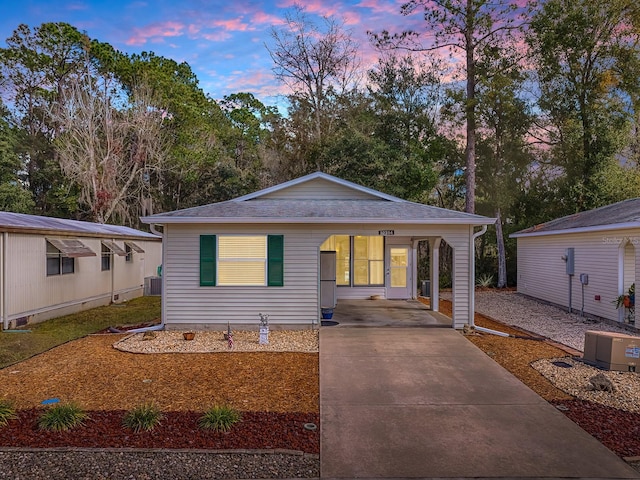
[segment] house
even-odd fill
[[[494,219],[410,202],[322,173],[318,172],[232,200],[144,217],[141,221],[151,224],[153,232],[160,225],[163,229],[163,319],[167,329],[210,328],[257,324],[259,313],[269,314],[271,325],[292,327],[317,325],[321,308],[321,251],[336,251],[335,275],[337,299],[364,299],[376,295],[389,299],[408,299],[417,297],[417,243],[428,240],[431,250],[432,308],[438,310],[438,254],[441,241],[446,241],[453,249],[453,326],[460,329],[472,319],[474,278],[473,241]],[[485,227],[479,233],[474,230],[476,226]]]
[[[474,241],[495,219],[410,202],[319,172],[228,201],[148,216],[141,219],[155,232],[158,226],[163,228],[163,320],[167,329],[224,328],[228,322],[234,326],[257,325],[259,312],[270,315],[270,324],[290,328],[317,325],[321,308],[321,283],[325,281],[325,272],[321,271],[321,251],[335,252],[335,265],[330,269],[336,284],[336,298],[364,299],[376,295],[389,299],[417,298],[417,245],[419,241],[429,241],[431,257],[432,308],[438,310],[439,247],[442,240],[453,247],[453,327],[461,328],[473,319]],[[478,233],[473,227],[483,227]]]
[[[520,293],[571,309],[594,317],[621,322],[633,320],[633,312],[617,309],[615,303],[617,297],[626,292],[640,277],[640,198],[635,198],[592,210],[567,216],[523,230],[510,236],[517,239],[517,289]]]
[[[5,212],[0,212],[0,313],[3,330],[115,302],[119,302],[142,295],[145,278],[155,275],[161,260],[161,237],[126,227]]]

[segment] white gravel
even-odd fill
[[[492,291],[477,291],[475,298],[475,308],[477,312],[509,325],[515,326],[548,338],[582,352],[584,348],[585,331],[590,330],[616,332],[640,337],[640,332],[627,329],[621,326],[614,325],[580,316],[579,312],[570,314],[561,308],[539,302],[512,291]],[[452,298],[448,292],[441,296],[447,299]]]
[[[269,344],[259,344],[259,331],[233,331],[233,348],[230,349],[227,341],[224,337],[225,332],[219,331],[196,331],[194,340],[185,340],[182,331],[162,331],[133,334],[118,341],[114,345],[115,349],[133,353],[186,353],[235,352],[318,352],[318,330],[271,330],[268,337]]]

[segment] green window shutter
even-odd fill
[[[216,235],[200,235],[200,286],[216,286]]]
[[[284,235],[268,235],[267,240],[267,286],[284,286]]]

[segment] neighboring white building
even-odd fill
[[[615,301],[618,296],[627,292],[630,286],[640,279],[640,197],[620,202],[593,210],[574,214],[526,229],[510,236],[517,239],[517,288],[520,293],[568,308],[570,304],[573,311],[581,312],[583,308],[586,315],[620,322],[633,320],[633,311],[616,309]],[[588,276],[588,284],[581,283],[581,274]]]
[[[271,325],[317,325],[320,313],[320,251],[336,251],[337,298],[368,298],[375,294],[388,299],[408,299],[417,297],[417,245],[419,241],[430,241],[431,259],[432,308],[438,311],[438,254],[440,242],[444,239],[453,249],[453,326],[460,329],[472,319],[474,292],[473,237],[486,230],[486,225],[494,223],[494,219],[410,202],[321,173],[315,173],[258,192],[228,201],[144,217],[141,221],[163,228],[164,246],[163,273],[163,319],[167,329],[202,328],[217,328],[228,325],[254,325],[258,320],[258,313],[269,313]],[[476,233],[476,226],[485,227]]]
[[[3,329],[40,321],[113,302],[120,302],[142,295],[145,278],[156,274],[162,255],[161,237],[126,227],[5,212],[0,212],[0,316]]]

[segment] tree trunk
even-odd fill
[[[507,285],[506,256],[503,231],[502,226],[501,211],[498,207],[495,214],[497,219],[496,222],[496,239],[498,254],[498,271],[497,288],[505,288]]]
[[[466,53],[466,71],[467,75],[466,88],[466,147],[465,152],[466,172],[465,183],[466,187],[465,200],[465,211],[468,213],[475,213],[475,195],[476,173],[475,157],[476,135],[475,104],[475,67],[473,30],[473,0],[467,0],[467,27],[465,31]]]

